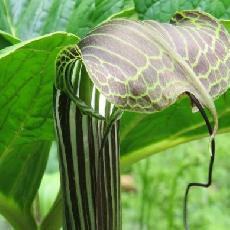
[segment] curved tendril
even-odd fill
[[[211,153],[209,165],[208,174],[208,179],[207,183],[201,183],[195,182],[189,183],[186,189],[184,199],[183,216],[184,228],[187,230],[189,230],[188,217],[188,199],[189,191],[191,187],[203,187],[207,188],[211,185],[212,181],[212,171],[215,158],[215,142],[214,138],[211,138]],[[203,118],[204,119],[209,133],[211,137],[213,133],[213,129],[207,116],[207,115],[202,106],[195,96],[189,93],[187,93],[190,97],[193,103],[196,105],[200,112]]]

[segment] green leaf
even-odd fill
[[[166,22],[167,21],[174,15],[176,11],[181,10],[189,10],[196,9],[205,11],[212,14],[214,16],[218,18],[226,18],[226,19],[230,17],[230,10],[229,12],[230,5],[230,1],[226,0],[188,0],[176,0],[178,1],[172,0],[134,0],[136,7],[136,9],[139,14],[140,19],[154,19]]]
[[[2,50],[0,56],[0,67],[1,71],[0,80],[0,91],[1,95],[0,102],[1,107],[0,114],[0,204],[0,210],[17,229],[33,229],[31,217],[31,205],[40,183],[46,163],[51,141],[53,138],[52,101],[52,93],[53,79],[55,71],[55,60],[57,55],[64,46],[76,43],[78,39],[76,36],[62,32],[57,32],[25,42],[20,43]]]
[[[31,212],[31,205],[33,201],[35,195],[40,184],[41,179],[43,175],[48,155],[50,144],[48,141],[37,141],[36,143],[17,145],[11,151],[4,155],[0,154],[0,210],[1,214],[5,216],[15,229],[31,229],[31,230],[36,228],[36,224]]]
[[[41,0],[28,0],[30,1],[18,0],[16,3],[15,0],[8,0],[10,1],[1,0],[0,5],[0,29],[6,31],[23,39],[27,39],[55,31],[62,30],[75,33],[79,36],[83,36],[92,28],[113,15],[120,12],[128,7],[127,0],[55,0],[51,1]]]
[[[0,30],[0,49],[2,49],[9,46],[16,44],[20,42],[20,40],[5,32]]]
[[[180,144],[195,140],[208,136],[207,128],[205,123],[199,113],[192,113],[190,101],[186,98],[185,98],[178,101],[173,105],[161,112],[148,115],[146,114],[135,114],[126,112],[122,117],[121,122],[121,166],[123,169],[138,161],[151,155]],[[215,104],[216,104],[219,122],[219,126],[218,133],[230,132],[230,91],[229,91],[216,100]]]
[[[225,27],[230,34],[230,20],[221,20],[221,22]]]
[[[138,13],[136,11],[135,6],[133,0],[125,0],[125,4],[124,9],[116,14],[112,15],[110,18],[110,19],[119,18],[123,18],[136,19],[134,20],[138,19]]]
[[[74,9],[69,20],[67,27],[67,31],[74,33],[75,33],[81,37],[85,35],[91,29],[110,17],[118,13],[124,9],[127,5],[126,5],[124,0],[82,0],[75,4],[77,5]]]

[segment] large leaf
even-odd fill
[[[225,27],[230,34],[230,20],[221,20],[221,22]]]
[[[75,33],[79,36],[83,36],[85,34],[92,28],[111,16],[130,6],[129,0],[55,0],[51,1],[43,0],[31,0],[27,1],[21,0],[16,1],[12,0],[7,1],[1,0],[0,3],[0,29],[4,30],[23,39],[34,37],[59,30],[64,30],[70,32]]]
[[[3,31],[0,31],[0,50],[6,47],[16,44],[20,42],[20,40],[7,33]]]
[[[205,11],[219,18],[226,18],[226,19],[230,18],[230,1],[226,0],[171,0],[134,0],[136,7],[136,9],[139,14],[140,19],[154,19],[166,22],[167,21],[174,15],[176,11],[181,10],[183,10],[196,9]]]
[[[58,53],[64,46],[76,43],[78,38],[72,34],[62,33],[61,32],[51,34],[29,41],[17,44],[1,50],[0,59],[0,67],[1,71],[0,78],[0,91],[1,95],[0,102],[1,107],[0,114],[0,210],[16,228],[23,229],[33,229],[34,225],[31,213],[31,205],[40,183],[45,167],[51,141],[53,137],[52,102],[52,89],[55,67],[55,60]]]

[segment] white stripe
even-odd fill
[[[83,213],[82,198],[80,188],[79,179],[79,175],[78,171],[79,171],[77,155],[77,151],[76,134],[76,121],[75,117],[76,115],[76,105],[72,102],[71,101],[70,106],[69,120],[70,132],[70,138],[72,150],[72,156],[74,168],[74,172],[75,188],[77,198],[78,206],[79,207],[77,207],[79,211],[81,228],[79,229],[85,230],[84,218]]]
[[[115,199],[114,194],[114,186],[113,169],[113,165],[114,163],[112,157],[113,154],[116,154],[115,150],[112,149],[111,131],[108,135],[109,152],[110,162],[110,168],[111,182],[110,187],[111,185],[111,190],[112,212],[114,215],[115,211],[115,207],[114,203]],[[115,219],[113,214],[113,220],[112,229],[115,229]]]
[[[119,196],[120,192],[120,183],[119,160],[120,160],[119,157],[119,145],[117,137],[118,138],[117,128],[118,130],[117,123],[117,122],[114,123],[115,131],[115,147],[116,149],[114,150],[114,154],[116,154],[116,158],[115,163],[116,167],[115,171],[116,170],[117,183],[116,188],[117,186],[117,195],[116,199],[117,213],[117,227],[121,226],[121,221],[120,198]]]
[[[93,85],[92,94],[91,101],[91,105],[92,109],[95,109],[95,99],[96,93],[96,89],[95,85]]]
[[[105,116],[105,112],[106,98],[101,94],[100,93],[99,100],[99,113],[103,116]]]
[[[90,217],[90,219],[92,230],[94,230],[96,226],[95,225],[95,215],[93,207],[92,193],[91,186],[91,180],[92,180],[90,172],[90,163],[89,158],[90,160],[89,153],[90,155],[89,151],[88,128],[88,117],[87,115],[83,115],[82,118],[82,123],[83,141],[84,154],[85,164],[86,189],[88,200],[88,209]],[[92,183],[94,183],[93,181]]]

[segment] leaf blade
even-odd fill
[[[0,210],[13,225],[15,221],[20,223],[20,220],[11,219],[19,213],[18,218],[22,218],[21,222],[26,224],[27,220],[31,215],[31,205],[40,183],[45,167],[51,142],[53,138],[52,101],[51,96],[52,92],[53,79],[55,71],[55,60],[58,53],[63,47],[77,42],[78,38],[74,35],[61,32],[57,32],[12,46],[1,50],[0,59],[0,67],[1,71],[0,80],[0,92],[3,96],[0,100],[1,107],[0,114],[0,173],[0,194],[7,198],[2,201],[4,204]],[[34,229],[28,226],[21,229]],[[14,204],[11,210],[11,201]]]
[[[124,114],[121,120],[121,167],[125,168],[131,164],[152,155],[173,147],[180,144],[206,137],[208,136],[207,129],[204,122],[198,113],[192,114],[189,104],[191,104],[186,98],[177,102],[167,109],[159,113],[147,115],[124,113]],[[216,104],[219,120],[219,125],[218,134],[225,133],[230,131],[230,123],[229,119],[230,113],[230,109],[229,105],[230,99],[229,89],[226,93],[216,100]],[[131,123],[132,127],[129,127]]]
[[[0,28],[21,38],[24,40],[49,33],[62,30],[68,32],[75,33],[80,36],[84,35],[92,28],[111,16],[120,12],[128,7],[127,0],[104,0],[100,1],[94,0],[61,0],[49,1],[31,0],[26,2],[22,0],[18,0],[16,4],[14,0],[4,1],[0,6]]]
[[[9,46],[16,44],[20,42],[20,40],[5,32],[0,30],[0,49],[2,49]]]
[[[212,1],[206,0],[199,0],[201,1],[193,0],[188,1],[186,0],[181,0],[177,1],[169,0],[149,0],[151,1],[146,0],[142,1],[143,0],[134,0],[137,12],[139,13],[139,18],[142,19],[156,19],[163,22],[168,22],[173,15],[179,10],[193,10],[191,9],[201,10],[210,13],[216,17],[219,18],[229,18],[230,16],[228,9],[230,5],[229,1],[221,0]]]

